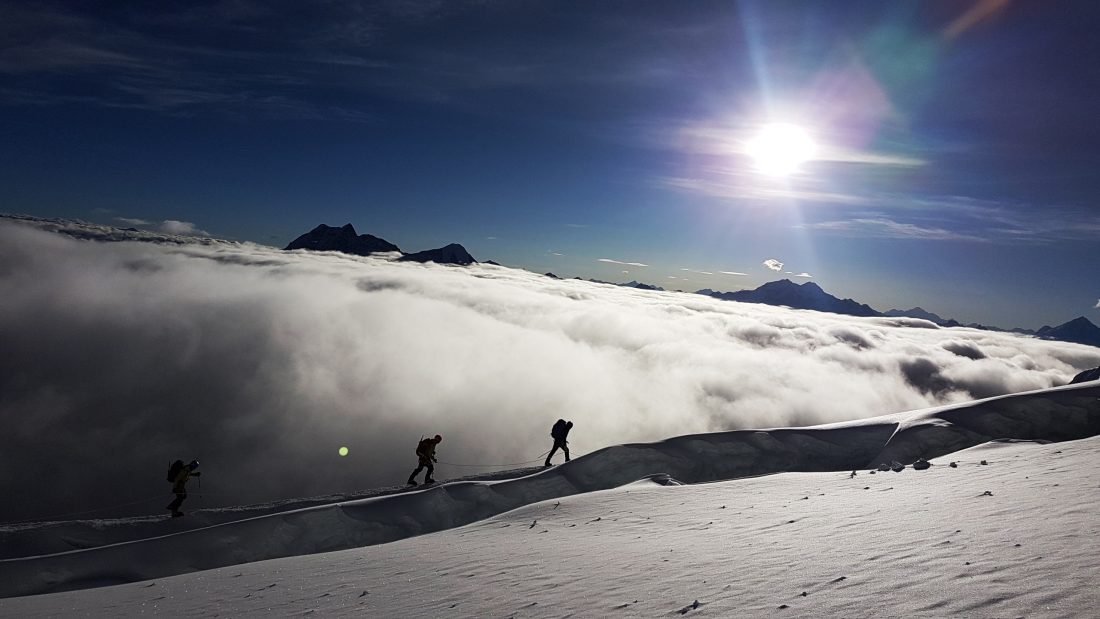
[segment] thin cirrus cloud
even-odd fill
[[[738,272],[725,271],[721,271],[718,273],[734,276],[746,276],[747,274],[748,273]]]
[[[520,269],[424,265],[332,253],[288,252],[251,244],[53,221],[0,217],[0,344],[0,424],[1,519],[18,519],[138,501],[164,490],[162,463],[178,458],[199,458],[213,487],[207,506],[343,492],[403,482],[416,463],[411,451],[422,434],[442,433],[441,462],[523,462],[548,449],[548,427],[562,415],[574,420],[573,448],[578,455],[612,444],[718,430],[827,423],[1064,384],[1080,370],[1100,365],[1100,349],[971,329],[942,329],[927,321],[905,318],[859,318],[724,301],[690,293],[654,292],[575,280],[552,280]],[[436,474],[444,478],[468,472],[441,464]],[[42,493],[42,486],[67,488],[65,493]],[[347,459],[336,455],[340,446],[351,448]],[[162,504],[132,508],[157,512]]]
[[[707,271],[685,268],[681,268],[681,271],[688,272],[705,275],[712,275],[715,273]]]
[[[763,261],[762,265],[767,268],[774,271],[782,271],[784,263],[778,260],[774,259],[768,259]]]
[[[615,264],[627,266],[642,267],[648,267],[649,265],[641,263],[635,262],[626,262],[612,259],[604,258],[600,258],[596,261],[601,262]]]
[[[886,218],[854,218],[856,219],[829,221],[802,225],[802,228],[856,237],[911,239],[953,241],[987,242],[987,239],[976,235],[953,231],[944,228],[921,226],[916,224],[900,222]]]
[[[807,272],[802,272],[800,273],[792,275],[795,277],[806,278],[813,278],[813,276]]]

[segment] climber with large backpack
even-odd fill
[[[166,477],[167,481],[173,484],[172,491],[177,497],[166,507],[170,511],[172,517],[179,517],[184,515],[179,509],[183,502],[187,498],[186,485],[187,481],[192,477],[196,477],[201,476],[201,472],[195,471],[199,467],[199,463],[196,459],[185,465],[182,460],[175,460],[170,466]]]
[[[438,434],[431,438],[422,438],[417,445],[415,452],[418,458],[418,467],[413,471],[408,480],[407,485],[412,486],[417,486],[416,476],[425,468],[427,469],[424,482],[426,484],[434,483],[432,476],[434,469],[433,463],[437,462],[435,455],[436,446],[442,441],[442,436]]]
[[[553,425],[550,436],[554,439],[553,446],[547,456],[544,466],[551,467],[551,459],[558,449],[562,449],[565,455],[565,461],[569,463],[570,459],[567,437],[569,432],[573,426],[573,422],[560,419]]]

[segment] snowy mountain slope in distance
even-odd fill
[[[1066,440],[1100,434],[1100,384],[1085,383],[915,412],[816,427],[717,433],[677,437],[660,442],[620,445],[599,450],[556,468],[522,478],[495,482],[465,482],[446,484],[424,490],[319,506],[173,533],[171,522],[165,524],[163,536],[78,551],[0,561],[0,595],[7,597],[122,583],[287,556],[319,553],[382,543],[461,526],[539,501],[622,486],[647,476],[664,475],[689,484],[788,471],[836,471],[858,469],[899,458],[934,457],[995,439]]]
[[[735,616],[848,617],[1079,617],[1092,615],[1100,601],[1094,578],[1100,567],[1095,509],[1100,437],[1057,444],[989,443],[934,461],[930,470],[877,473],[791,473],[708,484],[668,487],[640,484],[535,503],[468,526],[383,545],[254,563],[118,586],[0,600],[0,615],[24,617],[162,615],[166,616],[573,617]]]

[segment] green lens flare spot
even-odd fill
[[[339,448],[338,452],[340,456],[347,456],[349,452],[349,448],[343,446]]]

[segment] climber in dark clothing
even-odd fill
[[[182,460],[178,460],[171,465],[168,476],[168,480],[173,484],[172,492],[177,496],[167,507],[173,517],[177,517],[185,515],[179,509],[183,502],[187,498],[186,485],[187,481],[192,477],[196,477],[201,476],[201,472],[195,471],[199,466],[199,461],[193,461],[186,465],[183,464]]]
[[[442,437],[438,434],[431,438],[423,439],[419,442],[415,452],[419,459],[417,468],[413,471],[408,480],[407,485],[412,486],[418,485],[415,478],[425,467],[427,470],[424,482],[426,484],[434,483],[432,476],[434,469],[433,463],[437,462],[435,455],[436,446],[442,441]]]
[[[562,449],[565,455],[565,461],[569,463],[570,459],[567,437],[569,432],[573,426],[573,422],[560,419],[553,425],[550,436],[555,440],[553,446],[547,457],[544,466],[548,467],[551,466],[551,459],[558,449]]]

